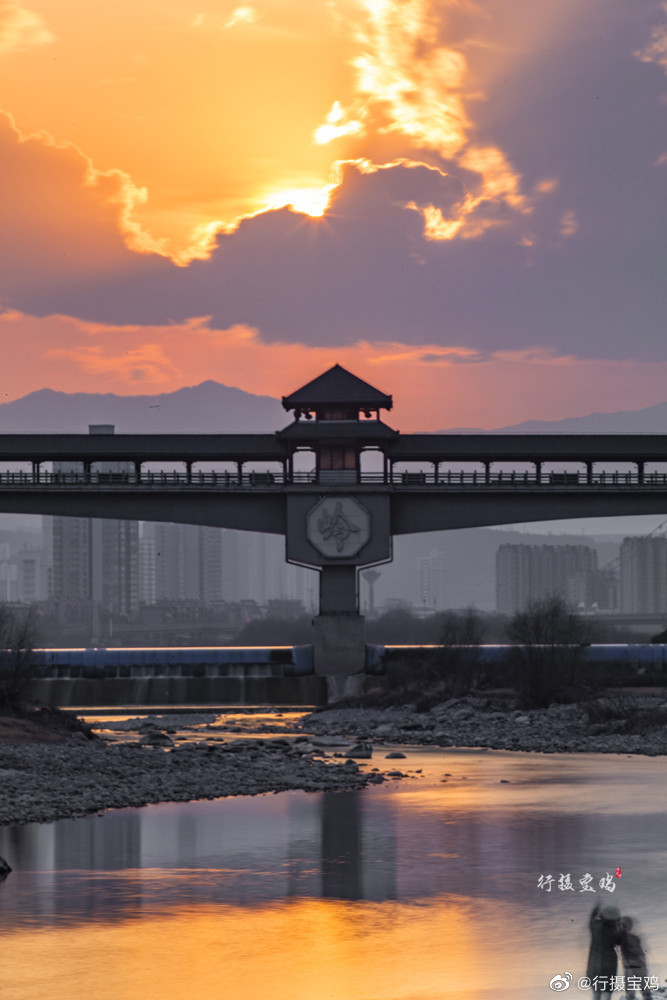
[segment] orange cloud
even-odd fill
[[[66,276],[77,282],[95,275],[122,270],[136,263],[127,248],[160,253],[160,245],[135,221],[135,208],[145,197],[145,192],[137,188],[126,174],[118,170],[100,171],[74,144],[57,142],[46,132],[27,134],[19,129],[10,115],[0,110],[0,156],[3,166],[3,184],[0,193],[0,258],[2,262],[3,293],[7,295],[15,284],[59,282]]]
[[[329,6],[287,0],[280,4],[257,3],[202,6],[191,1],[169,6],[152,0],[141,4],[120,0],[111,5],[74,2],[49,6],[49,26],[54,38],[49,60],[26,54],[12,64],[11,113],[24,132],[44,129],[59,141],[68,141],[83,150],[100,171],[121,170],[147,197],[133,205],[133,218],[143,232],[153,234],[156,252],[167,252],[180,263],[206,254],[212,243],[205,238],[213,225],[222,230],[271,203],[278,191],[312,189],[330,183],[331,153],[315,143],[311,134],[348,72],[341,29],[332,28]]]
[[[424,217],[424,236],[431,240],[477,237],[490,227],[501,225],[505,220],[484,218],[477,210],[488,202],[502,204],[522,214],[532,210],[529,196],[521,192],[521,177],[500,147],[473,142],[474,126],[469,105],[481,95],[471,91],[467,61],[462,44],[457,48],[441,44],[441,24],[433,4],[425,0],[362,0],[360,5],[366,17],[357,26],[356,41],[361,53],[352,61],[356,71],[355,96],[347,107],[335,100],[325,123],[315,131],[316,142],[329,142],[352,136],[395,135],[407,140],[410,148],[435,152],[442,163],[449,162],[476,176],[467,194],[446,219],[438,207],[411,199],[404,207],[419,211]],[[466,8],[464,3],[450,6]],[[542,186],[541,193],[551,190]]]
[[[661,24],[652,29],[650,41],[642,49],[638,50],[633,54],[643,62],[652,62],[662,67],[667,74],[667,25]],[[667,2],[660,5],[663,15],[667,14]]]
[[[500,70],[508,77],[519,62],[553,41],[555,24],[576,8],[575,0],[535,6],[534,0],[514,0],[519,13],[457,0],[336,0],[304,7],[299,1],[229,5],[221,13],[190,2],[166,7],[153,0],[138,6],[129,0],[117,0],[113,6],[77,2],[49,8],[49,23],[16,3],[0,3],[0,48],[4,16],[6,44],[12,48],[53,44],[49,61],[27,51],[14,63],[10,112],[27,134],[40,129],[82,151],[97,172],[124,188],[117,222],[131,249],[166,255],[179,265],[211,255],[217,234],[232,231],[243,218],[283,204],[314,216],[326,212],[340,161],[365,159],[379,165],[399,159],[448,163],[470,173],[470,195],[449,218],[448,238],[477,236],[506,220],[488,217],[485,207],[489,202],[519,216],[531,208],[531,194],[523,191],[521,174],[497,139],[487,142],[478,127],[476,109]],[[415,192],[406,200],[428,209]],[[424,233],[435,239],[432,222]]]
[[[361,341],[350,347],[311,347],[289,342],[264,343],[258,331],[241,325],[222,330],[210,329],[204,317],[179,325],[156,327],[119,327],[85,323],[62,315],[40,319],[15,312],[0,314],[3,368],[0,380],[0,401],[7,401],[44,386],[70,392],[82,390],[126,394],[169,391],[211,378],[256,394],[281,396],[338,361],[394,396],[394,408],[387,422],[405,431],[431,431],[456,426],[493,428],[531,419],[547,420],[616,408],[621,398],[625,410],[665,401],[667,362],[617,361],[558,356],[543,349],[484,353],[462,346],[408,345],[397,342],[373,343]]]
[[[52,42],[54,38],[43,17],[39,14],[22,6],[18,3],[1,0],[0,5],[0,54],[5,54],[9,52],[19,52]]]

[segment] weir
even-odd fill
[[[315,672],[312,646],[262,648],[172,647],[109,649],[35,650],[32,663],[35,678],[31,686],[31,696],[51,707],[234,705],[324,705],[329,695],[326,680]],[[667,685],[667,644],[594,644],[581,649],[581,669],[603,668],[611,678],[618,667],[631,674],[638,684]],[[376,685],[392,662],[414,663],[443,651],[443,676],[447,669],[446,648],[435,646],[365,645],[364,678],[359,690]],[[510,648],[505,645],[486,645],[465,649],[472,663],[502,670]]]
[[[314,705],[326,702],[326,681],[314,672],[312,646],[266,648],[254,647],[180,647],[34,650],[31,667],[36,677],[31,686],[31,696],[50,707],[131,705],[136,706],[227,704]]]

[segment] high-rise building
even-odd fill
[[[285,563],[284,539],[274,535],[229,530],[206,526],[143,522],[141,528],[141,602],[146,603],[186,600],[206,603],[251,601],[262,607],[277,599],[301,601],[307,608],[316,608],[318,580],[315,572]]]
[[[152,605],[156,603],[156,576],[155,543],[154,538],[146,536],[142,531],[146,526],[140,526],[139,551],[139,598],[140,604]]]
[[[222,578],[223,598],[228,601],[253,600],[264,607],[270,599],[299,600],[307,609],[317,608],[319,579],[315,571],[286,563],[284,538],[270,534],[222,530]]]
[[[592,547],[581,545],[559,545],[504,544],[498,547],[496,558],[496,587],[497,609],[500,613],[511,614],[522,609],[532,602],[555,596],[559,596],[571,603],[588,607],[595,603],[593,596],[598,576],[597,553]]]
[[[667,613],[667,538],[663,536],[624,537],[620,550],[620,611],[627,613]]]
[[[139,545],[138,522],[117,519],[101,519],[57,516],[46,518],[44,523],[49,563],[49,586],[50,596],[61,598],[89,601],[93,612],[95,639],[99,639],[99,614],[104,619],[108,616],[132,617],[138,612],[139,598]],[[96,463],[96,471],[107,473],[119,473],[133,471],[128,463]],[[75,463],[54,463],[54,472],[81,471]],[[91,433],[113,433],[113,428],[109,425],[90,427]]]
[[[24,546],[17,554],[15,558],[17,566],[17,600],[22,603],[30,604],[48,597],[47,574],[45,555],[43,548],[31,548]]]
[[[422,609],[429,611],[445,610],[447,602],[447,588],[448,584],[447,573],[452,568],[447,566],[446,552],[433,548],[428,555],[420,558],[418,567],[419,577],[419,593]]]
[[[142,578],[145,582],[146,603],[165,600],[191,600],[209,603],[223,600],[221,529],[213,527],[159,522],[155,523],[142,523],[142,541],[143,551]],[[152,578],[149,562],[152,557]],[[153,600],[149,596],[152,588]]]
[[[10,603],[17,600],[17,582],[18,574],[16,564],[11,557],[11,546],[7,542],[0,544],[0,602],[6,602]]]

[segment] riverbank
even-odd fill
[[[22,744],[8,743],[0,747],[0,781],[3,787],[0,802],[0,825],[46,822],[128,807],[138,807],[158,802],[185,801],[298,789],[313,791],[339,791],[355,789],[384,780],[381,774],[362,772],[355,760],[317,760],[305,746],[279,744],[277,740],[263,745],[235,746],[235,742],[217,747],[186,745],[170,751],[138,744],[110,746],[102,742],[72,745],[38,743]]]
[[[460,698],[451,698],[426,712],[418,712],[410,705],[386,708],[366,707],[361,703],[318,710],[302,718],[299,725],[303,731],[324,736],[333,733],[385,744],[433,745],[443,747],[482,747],[490,749],[547,753],[583,753],[667,755],[667,691],[654,689],[618,689],[593,700],[568,704],[555,704],[543,709],[523,710],[510,692],[476,692]]]
[[[409,705],[387,708],[348,705],[321,709],[299,718],[288,718],[277,712],[257,725],[210,714],[108,722],[96,727],[106,737],[62,712],[0,718],[0,825],[47,822],[115,809],[161,802],[260,794],[285,790],[334,791],[357,789],[385,780],[376,766],[394,746],[435,746],[445,748],[478,748],[546,753],[571,753],[667,755],[667,697],[663,690],[610,692],[592,701],[524,711],[510,692],[476,693],[446,701],[423,713]],[[366,747],[354,751],[357,742],[377,747],[373,758]],[[389,772],[393,778],[404,777],[401,771]]]

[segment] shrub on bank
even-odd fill
[[[16,608],[0,604],[0,706],[9,708],[19,705],[29,697],[32,683],[35,677],[35,668],[32,655],[37,639],[36,612],[33,606],[26,608]]]
[[[583,651],[593,640],[592,625],[571,609],[561,597],[555,596],[542,600],[533,602],[513,616],[507,627],[507,637],[512,646],[507,657],[511,681],[519,693],[526,708],[542,708],[560,700],[576,700],[583,692],[582,677]]]

